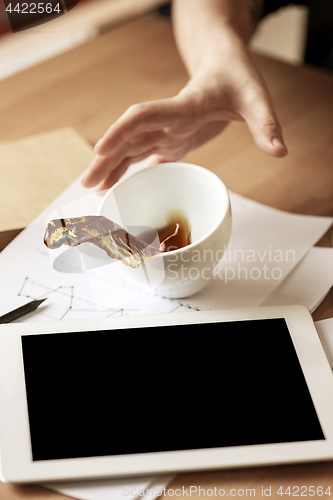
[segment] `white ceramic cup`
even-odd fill
[[[195,165],[178,162],[157,165],[143,169],[129,177],[116,183],[105,195],[98,209],[98,214],[109,218],[137,236],[133,228],[145,226],[157,229],[167,224],[166,218],[171,211],[179,210],[185,214],[191,229],[191,244],[183,248],[164,253],[145,262],[140,268],[134,269],[123,265],[123,270],[130,282],[135,281],[140,288],[153,290],[156,294],[170,298],[181,298],[192,295],[205,287],[211,278],[213,268],[223,256],[231,235],[231,208],[227,189],[221,180],[209,170]]]

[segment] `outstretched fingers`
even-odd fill
[[[128,157],[123,160],[118,166],[106,175],[100,183],[96,186],[96,191],[100,191],[108,189],[114,185],[124,174],[130,165],[134,163],[138,162],[151,156],[151,155],[155,156],[155,151],[154,149],[147,152],[141,154],[134,157]]]
[[[133,164],[138,156],[143,156],[144,158],[157,151],[155,151],[157,147],[165,142],[165,135],[163,131],[160,131],[147,133],[145,132],[139,134],[130,140],[121,145],[119,148],[104,156],[95,156],[90,165],[82,180],[82,184],[86,187],[91,187],[96,185],[109,175],[112,177],[112,172],[117,169],[127,157]]]
[[[95,149],[96,154],[104,156],[119,148],[137,134],[143,131],[158,131],[171,125],[179,113],[179,110],[175,98],[171,98],[157,101],[152,101],[131,106],[107,131],[101,140],[96,144]]]

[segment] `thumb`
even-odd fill
[[[248,117],[244,117],[249,129],[253,136],[255,142],[260,149],[270,155],[276,157],[283,157],[287,155],[288,151],[283,139],[282,129],[271,102],[268,100],[263,100],[251,109],[251,113]]]

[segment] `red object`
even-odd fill
[[[0,36],[12,31],[10,23],[7,14],[5,5],[3,1],[4,0],[0,0]],[[84,3],[91,1],[96,1],[94,0],[65,0],[67,11],[71,10],[74,7],[79,3],[79,4]],[[13,6],[15,6],[17,2],[17,1],[13,0]]]
[[[0,0],[0,36],[9,31],[11,31],[11,27],[8,19],[7,14],[5,10],[5,6],[2,0]]]

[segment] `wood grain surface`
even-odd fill
[[[131,104],[175,95],[187,81],[187,76],[174,44],[171,27],[167,20],[150,17],[144,17],[102,35],[93,41],[15,76],[0,83],[0,96],[7,96],[0,101],[0,136],[4,142],[70,125],[92,143],[96,143],[105,131]],[[293,67],[255,54],[254,59],[271,90],[290,153],[284,160],[269,157],[257,149],[245,125],[241,123],[232,123],[223,134],[189,155],[183,160],[207,167],[219,175],[229,189],[270,206],[296,213],[333,216],[333,76],[310,68]],[[330,486],[333,494],[333,462],[327,462],[178,475],[170,486],[169,493],[173,489],[194,486],[209,489],[222,488],[231,496],[230,489],[237,493],[234,498],[245,498],[246,489],[255,489],[256,498],[264,498],[262,491],[271,489],[270,498],[280,500],[288,495],[281,496],[277,493],[279,486],[321,486],[325,489]],[[34,486],[13,486],[0,484],[0,500],[39,499],[56,499],[62,496]],[[315,314],[315,319],[333,316],[333,297],[331,293]],[[6,204],[8,186],[0,185],[1,203]],[[327,235],[321,244],[330,245],[331,239]],[[21,173],[19,164],[11,182]],[[191,495],[192,500],[202,498],[198,492]],[[33,195],[34,186],[27,186],[27,193]],[[3,243],[14,234],[2,235]],[[55,185],[51,196],[59,194]]]
[[[0,137],[3,142],[72,125],[90,143],[95,144],[107,129],[131,104],[175,95],[187,81],[187,75],[177,52],[168,20],[151,17],[145,17],[103,34],[95,40],[19,74],[0,82],[0,95],[5,97],[0,100]],[[199,149],[187,155],[184,160],[203,165],[218,174],[230,189],[274,207],[294,212],[318,215],[333,215],[332,187],[333,183],[333,78],[331,74],[308,68],[295,67],[260,56],[254,56],[255,62],[261,71],[271,91],[289,150],[289,155],[283,159],[272,158],[257,149],[244,123],[232,123],[225,132]],[[6,202],[6,185],[0,185],[1,199]],[[20,165],[14,175],[20,175]]]

